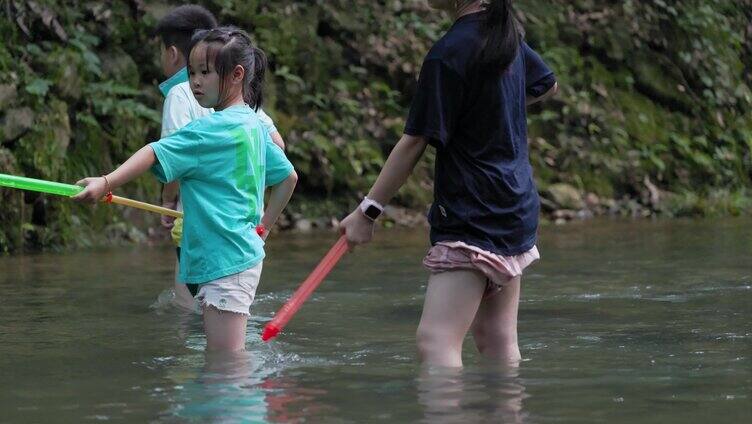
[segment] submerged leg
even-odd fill
[[[490,297],[483,299],[478,310],[472,329],[475,342],[480,353],[486,357],[505,364],[517,364],[521,358],[518,344],[517,323],[521,279],[519,276],[509,280],[500,292]]]
[[[429,280],[421,319],[417,332],[417,341],[419,353],[423,364],[450,367],[462,367],[461,351],[464,338],[472,323],[484,292],[486,283],[483,274],[477,271],[462,270],[432,274]]]

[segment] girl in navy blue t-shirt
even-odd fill
[[[376,182],[358,209],[342,221],[341,227],[351,245],[369,242],[373,233],[373,223],[389,200],[403,184],[428,144],[436,149],[434,201],[429,213],[432,246],[423,263],[431,272],[422,315],[417,334],[418,347],[423,362],[433,365],[461,367],[462,341],[471,329],[478,348],[485,356],[504,362],[517,362],[521,359],[517,341],[517,317],[521,275],[524,268],[537,259],[536,236],[538,225],[539,202],[528,155],[526,119],[526,106],[554,94],[558,88],[553,73],[521,37],[510,0],[428,0],[433,7],[454,12],[458,18],[448,32],[434,45],[425,58],[403,136],[389,156]]]

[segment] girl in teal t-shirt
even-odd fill
[[[261,84],[267,62],[262,51],[254,47],[246,33],[234,27],[223,27],[197,33],[194,37],[189,62],[190,85],[194,95],[202,107],[215,109],[215,113],[196,120],[170,135],[141,149],[117,169],[108,175],[80,180],[78,184],[87,187],[74,199],[93,202],[150,169],[163,182],[179,181],[185,209],[183,239],[178,280],[184,283],[199,284],[198,299],[202,305],[208,350],[236,351],[244,349],[246,324],[261,272],[266,234],[258,235],[255,229],[260,223],[265,228],[271,228],[290,199],[297,181],[296,173],[280,148],[276,146],[255,113],[262,102]],[[267,207],[263,212],[264,188],[273,185]]]

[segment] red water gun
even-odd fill
[[[346,236],[342,235],[307,278],[302,283],[292,296],[265,327],[262,333],[262,340],[266,342],[283,330],[286,325],[305,302],[320,284],[340,259],[348,251],[348,246]]]

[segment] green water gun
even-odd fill
[[[81,192],[85,188],[80,186],[29,178],[16,176],[5,174],[0,174],[0,187],[6,187],[16,189],[39,192],[44,193],[68,197],[72,197]],[[101,200],[106,203],[113,203],[170,216],[177,218],[182,218],[183,214],[177,211],[113,195],[109,193]]]

